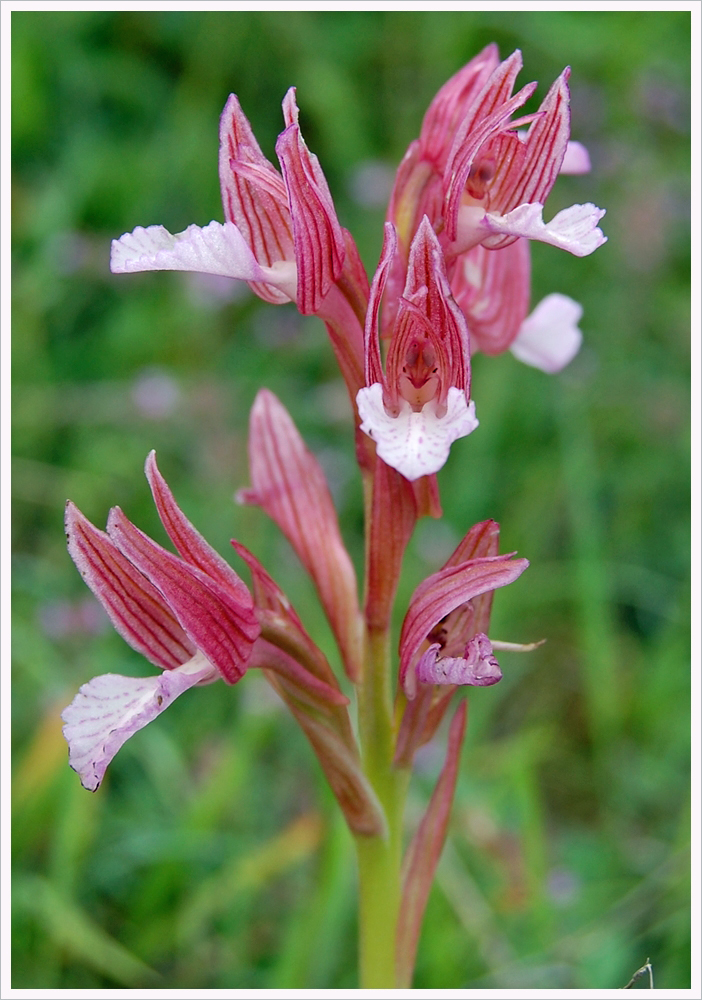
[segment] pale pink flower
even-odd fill
[[[517,340],[527,319],[530,295],[530,264],[527,240],[546,242],[579,256],[591,253],[606,240],[597,225],[604,212],[592,205],[576,205],[557,214],[548,224],[543,221],[543,205],[559,173],[585,173],[591,168],[588,153],[580,143],[570,141],[568,68],[556,80],[537,112],[515,121],[511,116],[534,93],[535,83],[510,96],[522,61],[518,51],[500,64],[496,46],[490,45],[443,86],[426,112],[419,139],[412,143],[399,169],[387,216],[398,229],[398,251],[390,272],[383,321],[384,336],[390,335],[402,287],[411,240],[423,215],[427,214],[445,250],[452,293],[466,316],[472,349],[498,355]],[[581,332],[574,335],[571,317],[578,304],[565,307],[560,343],[552,303],[550,309],[550,336],[528,362],[549,372],[559,371],[572,357]],[[530,123],[528,130],[517,130],[516,125]]]
[[[147,460],[146,472],[161,519],[181,556],[168,552],[136,528],[117,507],[111,510],[106,533],[99,530],[69,501],[66,510],[66,530],[69,552],[84,579],[106,611],[117,631],[132,647],[165,672],[160,675],[140,679],[112,674],[99,676],[82,686],[74,701],[62,713],[70,763],[87,789],[97,790],[108,764],[127,739],[163,712],[173,700],[190,687],[221,678],[233,685],[246,671],[260,628],[250,593],[239,577],[199,534],[178,507],[158,470],[153,451]]]
[[[283,172],[279,173],[263,155],[235,94],[230,96],[221,118],[219,168],[225,219],[224,224],[214,221],[202,228],[192,224],[184,232],[172,235],[162,226],[139,227],[112,243],[111,271],[117,273],[153,270],[199,271],[247,281],[258,296],[273,304],[294,300],[302,313],[317,313],[322,300],[340,276],[346,254],[346,236],[337,219],[329,189],[316,157],[308,151],[300,132],[294,91],[291,87],[282,103],[286,127],[275,145]]]
[[[515,581],[529,565],[527,559],[513,559],[514,553],[497,555],[499,527],[494,521],[477,524],[470,530],[441,570],[431,575],[416,588],[403,623],[400,639],[400,681],[409,699],[416,697],[417,679],[427,684],[484,686],[498,681],[501,675],[486,633],[489,622],[492,592]],[[454,662],[443,663],[444,657]]]

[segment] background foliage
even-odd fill
[[[579,200],[606,206],[607,246],[583,261],[541,245],[534,248],[534,300],[560,290],[585,304],[583,352],[559,378],[548,377],[507,357],[474,360],[474,392],[481,429],[455,445],[440,480],[446,520],[420,523],[408,555],[398,610],[474,521],[492,516],[502,523],[504,546],[532,560],[528,574],[496,597],[493,636],[514,641],[549,640],[529,657],[503,654],[504,682],[473,694],[455,810],[419,950],[417,987],[616,988],[650,955],[659,988],[689,988],[689,638],[688,625],[689,13],[485,12],[202,13],[85,11],[13,13],[14,267],[14,988],[160,987],[172,988],[354,987],[355,983],[354,873],[350,841],[303,738],[259,677],[191,692],[119,753],[100,792],[90,796],[68,768],[58,714],[82,683],[100,672],[147,673],[150,669],[106,625],[65,552],[61,511],[68,496],[100,526],[114,503],[154,537],[164,539],[140,470],[151,447],[184,510],[222,553],[236,535],[255,551],[291,595],[306,621],[332,648],[313,594],[289,548],[260,511],[236,507],[232,492],[246,483],[246,414],[261,383],[278,393],[329,473],[349,547],[359,564],[361,509],[344,393],[320,322],[265,305],[234,284],[174,274],[109,275],[109,240],[139,224],[161,223],[174,232],[222,217],[216,169],[218,116],[230,91],[236,92],[271,160],[285,90],[297,85],[303,133],[324,167],[343,224],[354,232],[370,274],[378,258],[389,180],[437,87],[489,41],[524,52],[522,82],[539,79],[538,101],[566,62],[572,66],[573,135],[591,149],[593,175],[559,180],[547,214]],[[442,737],[420,755],[409,823],[417,821],[442,759]]]

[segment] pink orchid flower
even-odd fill
[[[498,682],[502,676],[493,648],[523,648],[515,645],[491,642],[485,633],[489,625],[493,591],[519,578],[529,564],[527,559],[513,559],[514,553],[498,554],[499,527],[493,520],[476,524],[467,534],[443,567],[420,584],[411,598],[400,635],[400,682],[408,698],[413,700],[417,692],[417,681],[430,685],[451,685],[488,686]]]
[[[390,276],[383,333],[388,334],[394,320],[394,307],[401,290],[411,237],[424,213],[428,215],[445,251],[452,293],[467,318],[472,349],[495,355],[513,346],[516,357],[548,372],[557,372],[577,354],[582,338],[574,317],[579,306],[563,295],[547,300],[527,319],[530,294],[530,263],[527,239],[546,242],[584,257],[606,241],[597,224],[605,212],[592,205],[576,205],[559,213],[549,224],[543,224],[543,205],[559,173],[583,174],[590,169],[588,153],[580,143],[570,141],[568,68],[557,78],[537,113],[512,121],[512,113],[529,99],[536,85],[531,83],[514,96],[510,96],[522,62],[518,51],[500,64],[496,46],[490,45],[443,86],[426,113],[419,138],[412,143],[399,169],[387,216],[398,228],[399,252]],[[527,131],[515,131],[517,125],[531,123]]]
[[[421,222],[411,246],[404,293],[400,299],[384,372],[382,368],[378,335],[378,317],[380,302],[397,245],[395,229],[386,223],[383,253],[372,285],[365,332],[366,386],[356,396],[362,431],[376,441],[378,457],[411,481],[435,473],[444,465],[453,441],[470,433],[478,426],[474,404],[470,399],[470,369],[468,332],[464,317],[451,296],[441,247],[427,217]]]
[[[233,685],[246,671],[260,628],[251,595],[242,580],[200,535],[178,507],[168,487],[159,472],[153,451],[147,459],[146,473],[161,520],[181,557],[168,552],[136,528],[117,507],[111,510],[106,533],[99,530],[69,501],[66,510],[66,529],[69,552],[84,579],[106,611],[117,631],[133,648],[163,670],[163,674],[139,679],[113,674],[98,676],[82,686],[73,702],[62,713],[71,767],[78,772],[83,786],[92,791],[98,789],[108,765],[125,741],[164,711],[176,697],[197,684],[208,684],[220,678]]]
[[[283,175],[265,158],[235,95],[230,95],[220,121],[219,175],[226,223],[211,222],[203,228],[193,225],[174,236],[161,226],[138,227],[112,243],[111,270],[116,273],[156,270],[198,271],[247,281],[255,293],[272,304],[295,301],[302,313],[316,313],[329,290],[340,277],[346,255],[348,234],[339,225],[329,189],[316,157],[308,151],[300,132],[294,88],[290,88],[282,104],[286,127],[275,144]]]

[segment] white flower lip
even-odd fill
[[[577,355],[582,342],[582,334],[578,326],[583,310],[581,305],[567,296],[555,293],[544,298],[522,324],[510,350],[517,359],[550,374],[557,374]]]
[[[203,228],[192,224],[183,232],[173,235],[162,226],[138,227],[112,242],[111,269],[113,273],[130,273],[151,270],[175,270],[201,272],[246,281],[264,282],[277,288],[294,301],[297,287],[297,270],[294,262],[280,261],[267,268],[259,264],[241,232],[234,223],[213,221]]]
[[[197,684],[213,681],[220,677],[219,671],[199,653],[183,665],[155,676],[136,678],[112,674],[98,676],[82,686],[73,701],[62,713],[64,736],[69,745],[69,764],[78,773],[85,789],[96,791],[103,779],[107,766],[126,741],[160,714],[182,693]]]
[[[361,429],[375,441],[380,458],[410,481],[438,472],[446,462],[452,442],[469,434],[478,426],[474,402],[467,403],[464,392],[454,387],[448,390],[446,415],[437,418],[434,401],[427,404],[418,412],[413,411],[407,402],[403,400],[400,414],[395,418],[387,413],[383,404],[383,388],[378,382],[359,391],[357,398],[358,409],[362,420]]]
[[[561,211],[548,223],[543,222],[543,205],[535,202],[521,205],[504,215],[486,214],[481,223],[490,234],[522,237],[550,244],[580,257],[590,255],[608,240],[597,225],[606,212],[591,203],[580,205],[574,205]]]

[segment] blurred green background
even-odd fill
[[[502,523],[503,546],[532,560],[527,575],[496,596],[492,635],[512,642],[549,638],[535,654],[501,656],[505,678],[498,687],[474,691],[452,824],[421,938],[415,986],[427,988],[619,988],[650,955],[659,989],[690,987],[689,870],[689,13],[201,12],[13,12],[14,423],[13,987],[25,989],[355,987],[355,870],[351,843],[306,742],[259,676],[191,692],[121,750],[98,794],[88,794],[68,766],[58,715],[84,681],[100,672],[153,673],[107,625],[65,552],[62,519],[66,497],[101,527],[113,503],[160,541],[164,540],[141,469],[151,447],[185,512],[223,554],[236,535],[260,556],[334,655],[316,599],[288,546],[259,510],[236,507],[232,493],[246,484],[246,416],[260,384],[278,393],[328,472],[348,546],[360,565],[361,505],[345,396],[320,321],[264,304],[235,283],[180,274],[109,275],[109,242],[137,225],[162,224],[173,232],[222,217],[217,175],[218,118],[229,92],[237,92],[265,153],[273,160],[284,92],[296,84],[303,134],[323,165],[342,223],[353,231],[371,275],[379,255],[385,204],[392,175],[438,86],[489,42],[525,54],[521,82],[541,81],[530,111],[565,64],[572,65],[573,136],[590,148],[593,173],[559,180],[545,214],[585,200],[606,207],[607,245],[583,261],[546,246],[534,246],[533,302],[556,290],[584,303],[583,352],[561,376],[551,378],[512,359],[475,357],[473,389],[481,429],[455,445],[440,480],[446,518],[419,524],[406,560],[397,621],[416,583],[439,566],[470,524],[490,516]],[[443,733],[419,757],[407,822],[417,823],[443,758]]]

